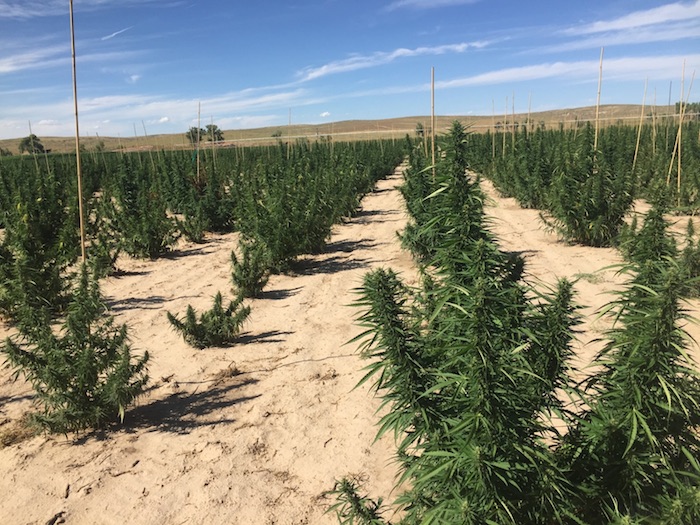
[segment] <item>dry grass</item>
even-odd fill
[[[8,447],[21,442],[37,435],[37,427],[31,424],[28,416],[26,415],[18,420],[12,421],[0,427],[0,448]]]
[[[322,140],[331,136],[336,140],[346,141],[365,140],[372,138],[402,139],[407,133],[414,135],[418,122],[427,130],[430,126],[430,116],[410,116],[397,118],[377,120],[352,120],[320,124],[303,124],[288,126],[277,126],[239,130],[223,130],[225,140],[219,147],[273,144],[280,140],[307,138],[311,140]],[[151,135],[147,137],[85,137],[80,140],[86,149],[94,152],[99,143],[103,143],[106,151],[129,151],[191,148],[183,133],[164,135]],[[595,117],[595,106],[531,113],[530,118],[535,124],[544,123],[547,128],[571,127],[582,121],[593,121]],[[458,120],[471,130],[482,133],[491,128],[493,121],[504,121],[504,114],[479,116],[436,116],[436,129],[439,133],[446,132],[454,120]],[[600,112],[602,124],[616,124],[620,122],[629,122],[634,125],[639,119],[641,105],[603,105]],[[40,137],[42,144],[53,152],[74,152],[74,137]],[[0,147],[17,153],[21,138],[0,140]],[[672,113],[674,108],[670,106],[658,106],[656,113],[660,115]],[[522,123],[527,119],[527,113],[515,114],[515,121]],[[508,123],[512,122],[513,116],[508,114]]]

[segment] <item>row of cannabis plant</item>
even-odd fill
[[[615,243],[634,198],[655,198],[661,193],[665,196],[666,204],[678,209],[695,209],[699,206],[700,146],[697,139],[700,128],[697,122],[686,122],[681,130],[680,149],[676,142],[677,124],[665,119],[658,125],[645,125],[640,129],[625,125],[613,125],[600,130],[596,147],[593,127],[588,122],[572,129],[545,130],[542,126],[533,130],[526,126],[511,134],[471,134],[469,138],[472,167],[490,178],[503,195],[516,198],[523,207],[541,209],[546,222],[571,241],[594,246],[607,246]]]
[[[501,250],[487,226],[479,180],[465,174],[468,139],[458,122],[443,142],[441,159],[433,170],[416,150],[403,189],[411,223],[402,237],[422,267],[422,287],[410,289],[389,269],[368,273],[360,292],[362,355],[371,361],[362,382],[370,381],[388,410],[380,423],[379,434],[391,433],[398,441],[400,524],[511,524],[691,523],[700,519],[700,503],[697,429],[700,387],[685,349],[684,314],[678,298],[678,274],[672,263],[659,262],[653,269],[630,265],[630,279],[624,292],[608,306],[615,321],[593,373],[581,384],[575,383],[571,361],[576,328],[580,321],[570,281],[562,280],[550,291],[542,291],[523,281],[524,260]],[[356,481],[346,478],[335,485],[336,504],[332,507],[342,523],[384,524],[382,503],[360,495]]]

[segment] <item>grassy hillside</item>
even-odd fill
[[[224,130],[224,146],[246,145],[274,143],[279,140],[294,140],[305,137],[312,140],[332,138],[344,141],[362,140],[374,137],[401,139],[406,133],[414,134],[419,123],[428,131],[430,127],[430,116],[409,116],[397,118],[377,120],[353,120],[319,124],[304,124],[236,130]],[[85,137],[80,140],[87,150],[95,149],[102,142],[106,151],[165,148],[166,149],[189,148],[184,130],[179,134],[155,135],[144,137]],[[436,129],[438,133],[446,131],[454,120],[458,120],[473,131],[483,132],[507,121],[509,128],[514,120],[522,125],[529,116],[523,113],[514,115],[476,116],[436,116]],[[557,127],[562,124],[567,127],[572,126],[581,121],[593,121],[595,117],[595,106],[533,113],[529,117],[534,124],[543,123],[548,128]],[[602,125],[623,122],[636,123],[640,117],[641,105],[606,105],[600,107],[600,117]],[[75,150],[75,140],[71,137],[39,137],[46,148],[54,152],[69,152]],[[0,147],[17,154],[20,138],[0,140]],[[674,107],[666,106],[656,106],[657,115],[671,114]]]

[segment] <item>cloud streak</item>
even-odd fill
[[[103,41],[109,40],[133,28],[133,25],[128,27],[112,33],[101,38],[102,42]]]
[[[0,75],[11,73],[23,70],[42,67],[58,61],[65,57],[69,50],[68,46],[52,46],[48,47],[16,53],[10,56],[0,58]]]
[[[68,2],[61,0],[0,0],[0,18],[19,19],[27,19],[60,15],[65,15],[68,11]],[[75,4],[75,10],[91,10],[114,7],[114,0],[81,0]],[[176,1],[164,3],[159,0],[121,0],[119,7],[149,4],[161,7],[174,7],[184,4],[180,1]]]
[[[646,10],[636,11],[615,19],[610,20],[598,21],[580,26],[567,29],[562,32],[565,34],[579,36],[615,31],[626,31],[643,27],[656,26],[673,22],[687,21],[700,18],[700,0],[696,0],[690,4],[678,3],[669,4]]]
[[[394,11],[400,9],[407,9],[422,10],[440,8],[472,4],[476,3],[481,0],[395,0],[384,9],[387,11]]]
[[[301,82],[306,82],[330,75],[348,72],[385,65],[400,59],[422,56],[439,55],[450,53],[463,53],[470,49],[480,49],[485,47],[490,43],[485,41],[477,41],[479,42],[462,43],[428,47],[420,47],[412,49],[401,48],[388,52],[376,52],[369,55],[357,55],[344,59],[330,62],[322,66],[305,68],[297,74]]]

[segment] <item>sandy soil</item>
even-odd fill
[[[230,252],[236,244],[236,235],[210,237],[204,245],[183,245],[170,257],[155,261],[122,260],[119,267],[128,273],[104,280],[103,290],[119,322],[129,326],[134,352],[150,351],[151,388],[128,413],[124,424],[109,431],[79,436],[37,436],[0,450],[0,517],[3,524],[55,523],[86,524],[329,524],[338,522],[324,510],[333,502],[322,495],[344,475],[362,476],[369,494],[390,498],[396,472],[392,459],[394,449],[391,437],[374,442],[379,401],[364,388],[353,389],[363,373],[356,345],[345,343],[361,331],[354,321],[359,312],[350,306],[363,275],[373,267],[392,267],[411,285],[417,280],[409,255],[401,251],[396,235],[406,222],[397,186],[402,179],[398,170],[363,201],[363,211],[355,219],[337,227],[325,253],[300,259],[295,276],[273,276],[262,298],[249,301],[253,311],[239,344],[228,348],[192,349],[171,329],[164,312],[182,313],[189,303],[197,309],[209,308],[215,292],[230,294]],[[483,183],[493,200],[488,210],[503,248],[525,254],[529,280],[552,284],[558,277],[579,278],[576,287],[583,314],[591,314],[611,297],[607,293],[621,281],[608,266],[622,261],[615,250],[569,246],[544,230],[536,210],[522,210],[510,199],[499,199],[488,183]],[[9,370],[0,370],[0,432],[30,408],[31,390],[24,382],[10,382]],[[608,324],[591,316],[584,326],[577,351],[584,365],[597,349],[591,342]]]

